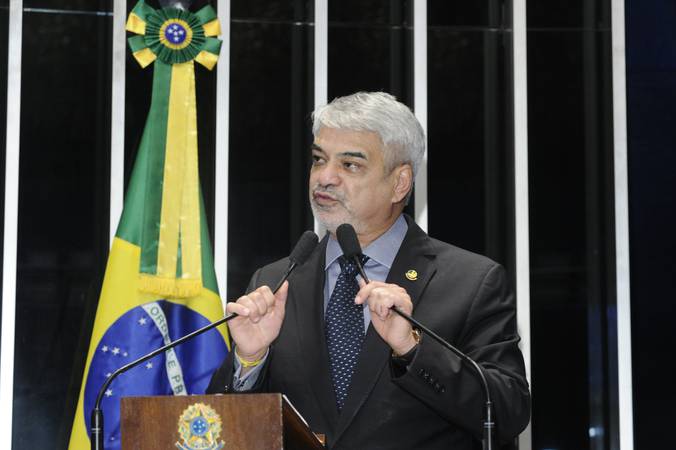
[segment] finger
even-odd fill
[[[253,293],[240,298],[238,302],[249,310],[248,318],[254,323],[257,323],[260,319],[260,315],[259,310],[257,305],[251,297]]]
[[[377,281],[372,281],[367,284],[360,284],[360,289],[355,298],[355,304],[362,304],[368,299],[371,294],[372,290],[378,287],[385,286],[387,284]]]
[[[256,290],[263,298],[268,306],[272,306],[273,305],[275,300],[274,295],[271,290],[268,286],[262,286]]]
[[[248,317],[250,310],[243,305],[239,303],[233,302],[229,302],[226,306],[226,312],[229,314],[235,313],[239,316],[246,317]]]
[[[288,293],[289,286],[289,282],[287,281],[286,280],[274,295],[274,300],[276,304],[281,302],[282,304],[286,301]]]
[[[390,311],[391,299],[385,296],[384,296],[377,302],[377,306],[378,314],[383,320],[387,319],[388,316]]]
[[[258,313],[262,318],[268,310],[268,305],[264,296],[260,292],[256,291],[249,294],[249,296],[256,306]]]
[[[279,289],[274,296],[274,306],[276,311],[283,317],[285,313],[286,301],[288,296],[289,282],[285,281]]]
[[[404,290],[401,291],[396,293],[396,294],[393,298],[393,306],[408,314],[411,314],[413,307],[411,299],[407,292]]]

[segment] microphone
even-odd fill
[[[142,363],[205,332],[218,326],[238,316],[237,314],[232,313],[219,320],[194,331],[139,358],[119,368],[110,375],[99,390],[94,407],[92,411],[90,419],[91,443],[91,450],[104,450],[103,437],[103,412],[100,406],[103,396],[108,387],[117,376]],[[281,286],[288,278],[294,269],[305,262],[318,244],[318,237],[313,231],[306,231],[302,235],[289,256],[289,264],[284,274],[273,290],[273,294],[277,292]]]
[[[493,431],[495,427],[492,417],[492,403],[488,386],[488,383],[483,370],[475,361],[418,321],[395,306],[391,306],[393,311],[417,328],[425,333],[473,367],[479,376],[483,387],[486,399],[485,408],[485,418],[483,426],[483,435],[482,446],[484,450],[493,450]],[[336,231],[336,237],[345,257],[354,261],[363,280],[368,284],[370,281],[365,272],[361,262],[362,250],[355,231],[351,224],[345,223],[339,226]]]
[[[302,265],[307,260],[318,244],[318,236],[312,231],[308,230],[303,233],[289,256],[289,264],[283,276],[272,291],[276,293],[292,272],[298,265]]]
[[[354,261],[363,280],[368,284],[370,281],[365,272],[360,258],[362,255],[362,250],[355,231],[352,225],[348,223],[345,223],[338,226],[336,230],[336,237],[345,257]]]

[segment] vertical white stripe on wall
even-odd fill
[[[2,315],[2,332],[0,338],[0,449],[12,449],[13,389],[15,330],[17,257],[17,234],[20,142],[21,80],[22,20],[23,6],[22,0],[9,0],[9,21],[8,34],[1,39],[8,39],[7,113],[6,134],[6,157],[3,262]]]
[[[110,199],[110,245],[113,240],[123,207],[124,191],[124,147],[125,125],[125,76],[126,42],[125,20],[127,0],[114,0],[113,8],[112,55],[111,136]]]
[[[329,90],[329,7],[328,0],[315,0],[315,33],[314,37],[315,53],[315,82],[314,102],[315,110],[319,106],[326,104]],[[327,232],[322,225],[315,219],[315,232],[320,238]]]
[[[314,102],[315,108],[327,103],[328,87],[328,0],[315,0],[314,35]]]
[[[319,106],[326,104],[328,95],[328,0],[315,0],[314,11],[315,9],[314,26],[314,103],[315,109]],[[314,231],[321,237],[326,231],[315,219],[314,224]]]
[[[224,309],[227,301],[228,211],[229,179],[229,88],[230,60],[230,32],[231,28],[229,0],[218,0],[217,7],[222,33],[220,37],[223,41],[217,66],[216,111],[216,142],[215,173],[215,204],[214,257],[215,270]]]
[[[328,0],[315,0],[314,35],[314,103],[315,109],[319,106],[326,104],[328,101],[328,6]],[[314,222],[314,231],[321,237],[326,231],[316,219]]]
[[[633,450],[634,446],[633,430],[632,365],[630,285],[628,194],[627,141],[626,89],[625,38],[625,0],[612,0],[612,48],[614,155],[616,262],[617,302],[618,364],[618,383],[620,450]]]
[[[427,110],[428,106],[427,69],[427,0],[419,0],[414,2],[413,21],[414,75],[414,112],[422,127],[427,137]],[[427,147],[416,176],[414,204],[415,208],[415,221],[424,231],[428,232],[428,189],[427,182],[428,178],[427,167]]]
[[[514,155],[515,217],[517,324],[519,333],[521,337],[521,346],[526,366],[526,374],[532,389],[531,362],[530,315],[530,277],[529,244],[528,136],[527,81],[527,31],[526,0],[513,0],[513,52],[514,106]],[[532,450],[532,436],[530,423],[519,438],[519,450]]]

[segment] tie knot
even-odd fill
[[[351,276],[355,276],[358,272],[357,266],[353,258],[348,259],[343,255],[341,255],[338,260],[341,268],[341,273]],[[369,257],[365,255],[361,255],[360,259],[362,266],[365,264]]]

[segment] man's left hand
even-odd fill
[[[360,290],[355,299],[355,303],[360,305],[366,302],[371,312],[371,322],[377,332],[396,354],[403,355],[412,349],[416,344],[410,323],[391,310],[393,306],[398,307],[402,312],[411,315],[413,307],[410,297],[405,289],[395,284],[390,284],[377,281],[372,281],[367,284],[361,279],[359,280]]]

